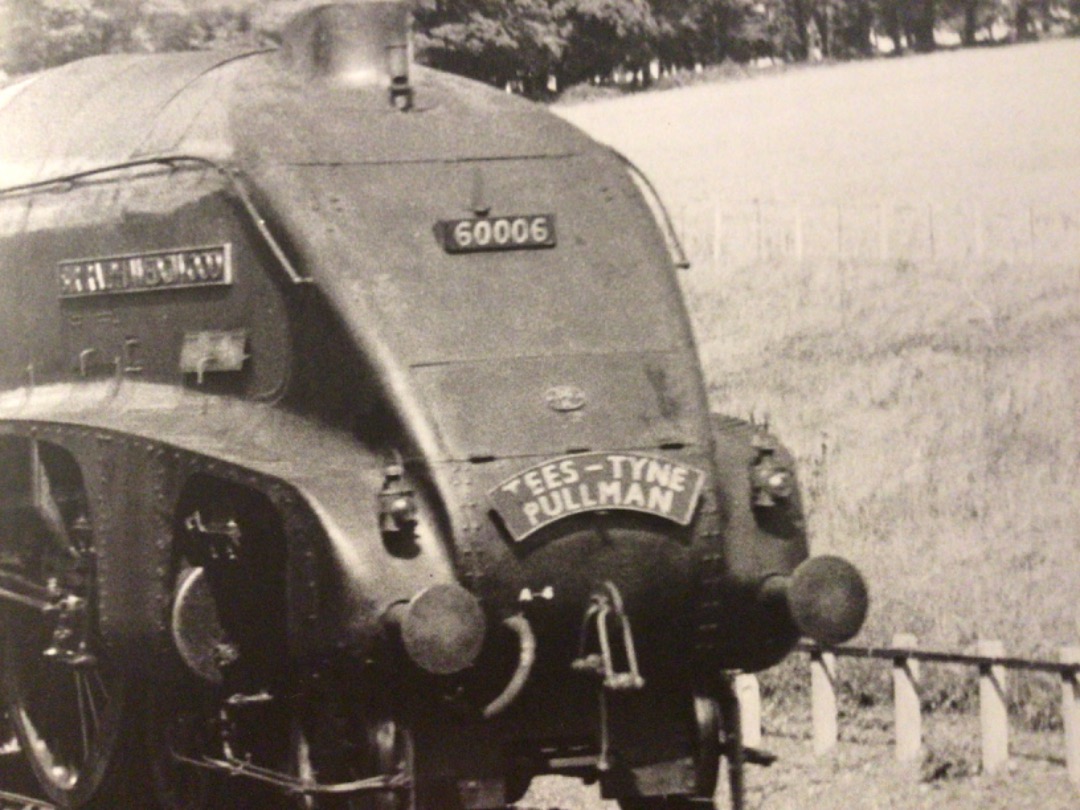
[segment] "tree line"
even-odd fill
[[[879,53],[879,42],[887,36],[893,52],[934,50],[941,31],[953,30],[964,45],[1039,37],[1045,32],[1080,33],[1080,0],[413,0],[418,57],[427,64],[538,97],[576,84],[628,81],[648,84],[656,74],[764,58],[795,62],[821,58],[846,59]],[[97,53],[198,49],[226,45],[262,46],[274,43],[284,21],[311,0],[0,0],[0,70],[11,77]]]

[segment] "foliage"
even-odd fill
[[[0,13],[5,39],[0,68],[11,75],[52,67],[88,55],[123,52],[146,52],[199,49],[224,44],[254,44],[260,39],[252,27],[250,11],[242,5],[233,7],[196,2],[192,0],[1,0]]]
[[[1077,32],[1080,0],[1023,0],[1003,5],[997,0],[413,0],[418,55],[428,64],[537,97],[584,81],[592,84],[649,83],[659,74],[698,70],[727,61],[845,59],[876,54],[876,35],[888,36],[896,50],[930,51],[937,46],[935,35],[945,29],[956,30],[965,46],[991,40],[1005,26],[1010,40],[1038,37],[1047,31]],[[18,75],[93,54],[195,49],[229,45],[260,46],[276,39],[286,19],[317,0],[0,0],[0,74]]]
[[[417,46],[432,66],[500,85],[518,81],[528,83],[528,92],[537,92],[539,81],[555,70],[563,56],[567,45],[565,26],[551,5],[543,0],[446,0],[424,0],[416,7]]]
[[[555,5],[560,15],[567,22],[568,52],[561,68],[562,77],[573,83],[611,74],[618,69],[647,70],[657,32],[656,20],[648,3],[643,0],[563,0]]]

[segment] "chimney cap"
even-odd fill
[[[363,0],[365,1],[321,5],[302,11],[287,24],[283,32],[280,55],[286,67],[309,81],[318,80],[341,86],[352,87],[378,86],[392,88],[408,86],[408,68],[411,58],[408,5],[400,0]]]

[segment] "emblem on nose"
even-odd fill
[[[553,410],[559,412],[570,412],[582,409],[587,401],[585,391],[573,385],[560,385],[549,388],[544,395],[547,405]]]

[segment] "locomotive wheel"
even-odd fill
[[[64,807],[115,806],[122,759],[121,745],[127,712],[129,688],[127,675],[110,661],[97,631],[96,582],[92,533],[84,520],[78,530],[60,533],[43,527],[38,519],[23,520],[26,534],[33,542],[22,544],[18,575],[50,591],[52,606],[44,612],[22,607],[9,609],[3,620],[0,692],[21,747],[48,799]]]
[[[85,807],[98,797],[108,807],[108,799],[103,799],[119,746],[125,708],[127,685],[123,676],[100,659],[95,665],[75,668],[40,659],[45,646],[40,641],[31,649],[21,640],[15,643],[8,623],[3,647],[5,700],[20,744],[41,786],[51,801],[66,807]],[[21,627],[17,632],[24,634],[29,631]]]
[[[700,794],[714,794],[717,783],[721,753],[719,741],[720,708],[715,701],[702,697],[694,697],[694,707],[698,737],[695,758],[696,782],[695,790]],[[692,800],[684,796],[665,797],[661,796],[629,798],[618,800],[622,810],[687,810],[704,807],[702,800]]]

